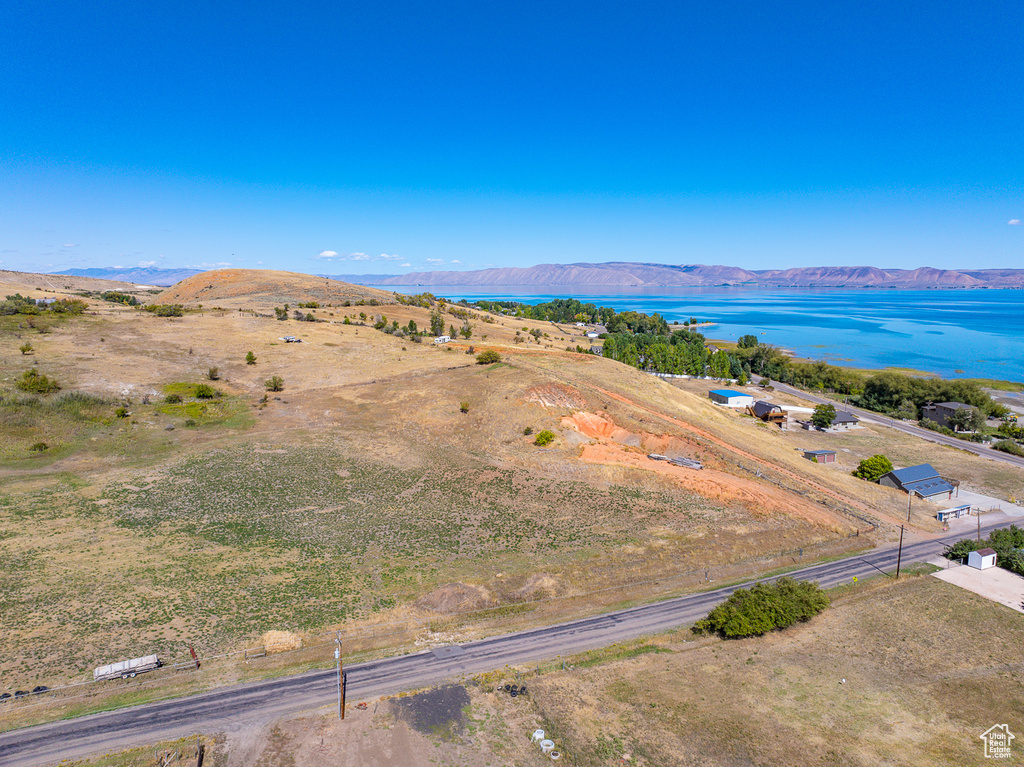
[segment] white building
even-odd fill
[[[443,344],[451,342],[452,338],[448,335],[442,335],[435,338],[433,342],[435,344]]]
[[[969,552],[968,565],[980,570],[996,566],[996,552],[990,548],[985,548],[980,550]]]
[[[753,405],[754,399],[752,395],[728,389],[709,390],[709,397],[713,402],[730,407],[736,407],[743,408]]]

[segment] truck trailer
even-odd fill
[[[125,679],[134,677],[138,674],[146,672],[159,668],[163,665],[156,654],[119,662],[99,667],[94,670],[94,681],[119,678]]]

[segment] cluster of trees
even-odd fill
[[[118,291],[105,291],[100,294],[100,299],[114,303],[120,303],[125,305],[134,307],[139,305],[140,303],[135,296]]]
[[[516,316],[531,319],[556,322],[582,322],[608,324],[617,315],[612,307],[599,307],[592,303],[583,303],[575,299],[567,298],[544,302],[533,305],[512,301],[500,301],[482,300],[476,301],[475,305],[484,310],[496,313],[512,313]]]
[[[992,548],[997,554],[996,564],[1003,568],[1024,576],[1024,529],[1012,525],[1008,528],[995,530],[986,538],[980,541],[972,539],[964,539],[951,546],[944,556],[954,560],[966,559],[970,552],[985,548]]]
[[[736,378],[744,382],[747,375],[738,359],[724,350],[710,351],[705,345],[704,336],[694,331],[680,329],[668,334],[641,333],[622,333],[608,334],[603,347],[604,356],[646,371],[675,374],[706,375],[721,378]]]
[[[713,609],[707,617],[696,622],[691,630],[698,634],[717,634],[726,638],[739,638],[762,635],[772,630],[785,628],[798,622],[806,622],[826,608],[830,602],[829,598],[816,583],[800,581],[784,576],[774,583],[759,583],[748,589],[739,589],[732,594],[727,601]]]
[[[78,299],[63,299],[50,302],[46,302],[23,296],[19,293],[6,296],[4,301],[0,302],[0,315],[10,316],[18,314],[34,316],[45,313],[79,315],[83,313],[87,306],[85,302]]]

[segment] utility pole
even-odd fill
[[[904,531],[904,527],[905,526],[901,525],[901,533],[899,546],[897,566],[896,577],[898,579],[900,573],[902,550],[903,539]]]
[[[911,507],[912,503],[913,491],[908,492],[908,513],[907,522],[909,523],[911,520]]]
[[[977,540],[980,544],[981,539],[980,528],[980,506],[979,508],[979,512],[977,516],[978,517],[977,522]]]
[[[343,675],[342,668],[342,642],[339,630],[336,634],[336,640],[335,657],[337,661],[338,697],[338,705],[339,719],[343,721],[345,717],[344,708]]]

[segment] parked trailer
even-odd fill
[[[134,677],[138,674],[157,669],[163,665],[156,654],[115,663],[99,667],[94,670],[94,681],[119,678],[125,679]]]
[[[703,468],[702,464],[695,460],[682,457],[674,457],[669,459],[670,464],[697,470],[702,470]]]

